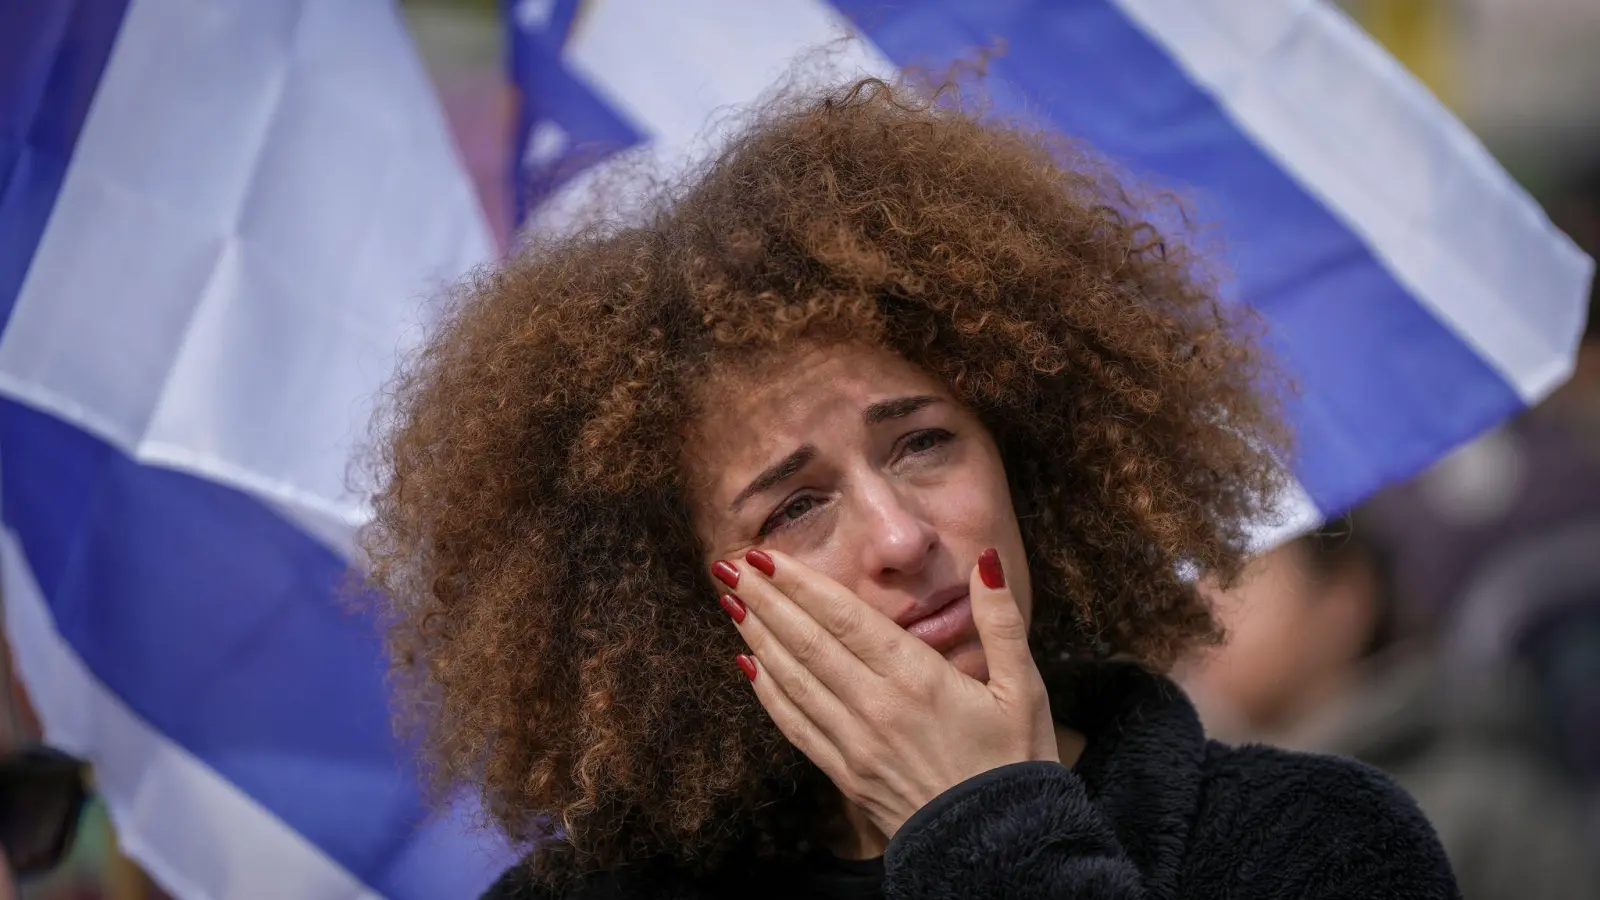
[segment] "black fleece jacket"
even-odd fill
[[[1075,768],[1036,762],[1004,766],[955,786],[919,810],[892,837],[884,858],[884,896],[890,900],[953,900],[1079,898],[1083,900],[1385,898],[1396,900],[1456,900],[1460,895],[1434,832],[1409,797],[1380,772],[1347,759],[1289,753],[1260,746],[1230,747],[1206,739],[1191,704],[1173,683],[1128,664],[1078,666],[1065,683],[1049,678],[1054,716],[1088,736],[1088,746]],[[542,885],[521,866],[505,873],[484,900],[712,900],[802,896],[804,880],[774,865],[755,864],[740,872],[696,879],[671,868],[647,866],[595,875],[558,893]]]

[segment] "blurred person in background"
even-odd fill
[[[79,760],[46,747],[28,745],[0,754],[0,900],[15,895],[14,879],[45,875],[55,869],[66,857],[74,842],[78,822],[87,797],[83,764]]]
[[[1350,755],[1388,771],[1420,801],[1451,856],[1465,897],[1598,897],[1600,889],[1590,848],[1600,847],[1600,503],[1600,328],[1593,303],[1572,378],[1538,408],[1460,449],[1423,476],[1384,492],[1348,522],[1336,523],[1260,558],[1247,582],[1216,599],[1229,639],[1187,672],[1186,683],[1214,736]],[[1600,252],[1600,163],[1546,197],[1553,216],[1591,255]]]
[[[1465,446],[1419,478],[1388,491],[1372,504],[1392,551],[1396,589],[1418,616],[1436,625],[1438,650],[1468,670],[1516,669],[1528,678],[1535,712],[1549,724],[1557,757],[1587,791],[1592,846],[1600,847],[1600,552],[1600,376],[1600,326],[1592,293],[1589,320],[1572,377],[1545,402],[1517,420]],[[1591,254],[1600,253],[1600,164],[1599,160],[1545,199],[1556,220]]]
[[[72,847],[87,793],[82,762],[38,744],[38,725],[19,683],[13,676],[4,633],[0,631],[0,900],[18,897],[19,883],[32,883],[58,867]],[[60,894],[41,895],[29,890],[20,896],[52,898]]]
[[[107,812],[93,792],[89,768],[83,761],[41,743],[41,728],[21,683],[14,674],[6,633],[0,630],[0,900],[158,900],[165,897],[136,866],[118,851]]]
[[[1203,654],[1186,671],[1183,679],[1212,737],[1353,757],[1388,772],[1414,797],[1435,826],[1455,869],[1464,898],[1592,898],[1600,895],[1600,883],[1569,773],[1559,767],[1548,740],[1553,724],[1517,662],[1460,659],[1439,651],[1440,641],[1429,640],[1415,609],[1404,603],[1395,586],[1395,552],[1370,511],[1320,529],[1261,556],[1234,590],[1207,589],[1226,632],[1226,643]],[[1512,643],[1527,644],[1539,631],[1533,616]],[[1521,606],[1508,587],[1502,591],[1502,606]]]

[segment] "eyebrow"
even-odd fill
[[[766,491],[796,474],[806,466],[818,454],[815,446],[808,443],[793,451],[777,463],[761,472],[732,501],[730,509],[735,512],[752,497]],[[863,412],[863,420],[869,426],[907,416],[941,399],[930,394],[892,399],[871,404]]]
[[[921,395],[892,399],[871,404],[864,410],[863,417],[867,425],[875,425],[890,420],[905,417],[933,403],[940,402],[940,398],[929,395]]]
[[[814,445],[805,444],[762,472],[743,489],[733,501],[730,508],[736,512],[748,499],[773,487],[797,473],[814,458],[817,452]]]

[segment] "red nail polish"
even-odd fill
[[[736,662],[740,668],[752,683],[757,677],[757,671],[754,659],[747,655],[741,654],[736,657]]]
[[[997,549],[990,548],[983,551],[980,555],[977,563],[980,577],[985,586],[991,589],[999,589],[1005,587],[1005,579],[999,555]]]
[[[751,549],[746,553],[745,558],[752,566],[770,578],[774,575],[775,569],[774,562],[770,555],[758,549]]]
[[[747,608],[740,598],[732,594],[725,594],[720,597],[720,604],[725,612],[737,623],[742,623],[747,616]]]
[[[717,560],[712,564],[711,569],[714,576],[730,588],[736,588],[739,580],[739,571],[730,563],[723,560]]]

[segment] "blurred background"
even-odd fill
[[[1225,589],[1209,584],[1230,634],[1228,643],[1186,663],[1181,674],[1211,732],[1221,738],[1353,755],[1390,772],[1414,795],[1441,833],[1469,897],[1600,897],[1600,667],[1600,339],[1592,321],[1573,381],[1524,417],[1465,447],[1416,480],[1393,488],[1344,519],[1264,556],[1242,582]],[[1340,4],[1458,113],[1504,165],[1591,255],[1600,254],[1600,0],[1345,0]],[[500,9],[492,0],[405,0],[403,6],[502,248],[512,231],[507,171],[515,106],[505,79]],[[159,897],[159,893],[123,856],[91,785],[72,850],[54,874],[21,887],[28,900]],[[0,692],[0,747],[24,742],[38,730],[12,677]]]

